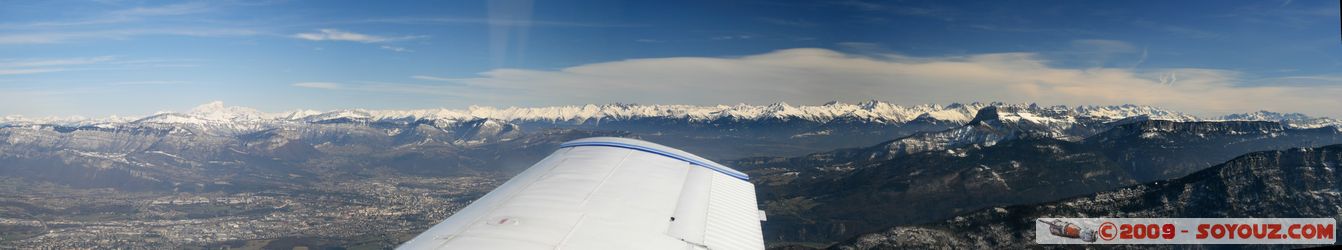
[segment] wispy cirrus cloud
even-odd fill
[[[98,56],[96,57],[53,58],[0,59],[0,75],[20,75],[75,71],[98,70],[134,70],[164,68],[196,67],[193,60],[168,59],[124,59],[114,56]]]
[[[646,25],[627,23],[616,23],[586,22],[551,20],[517,19],[493,18],[461,17],[397,17],[393,18],[380,18],[353,20],[334,22],[335,23],[378,23],[401,24],[418,24],[423,25],[446,24],[472,24],[498,26],[557,27],[584,28],[611,28],[642,27]]]
[[[67,69],[61,68],[27,68],[25,69],[0,69],[0,75],[16,75],[33,74],[64,71]]]
[[[79,19],[57,20],[5,23],[0,23],[0,29],[42,29],[67,28],[124,23],[139,21],[143,21],[147,18],[196,14],[215,11],[217,7],[211,2],[192,2],[155,6],[140,6],[129,8],[89,14],[89,17]]]
[[[1220,33],[1212,31],[1199,27],[1193,27],[1181,25],[1164,23],[1160,23],[1148,20],[1137,20],[1132,23],[1138,27],[1158,31],[1190,38],[1206,39],[1207,38],[1214,38],[1222,36]]]
[[[312,41],[343,41],[365,43],[377,43],[408,40],[426,37],[424,36],[406,36],[394,37],[371,35],[333,29],[320,29],[315,32],[299,33],[292,35],[293,38]]]
[[[387,45],[382,45],[378,48],[395,52],[414,52],[414,50],[412,50],[402,47]]]
[[[108,83],[108,85],[123,86],[135,86],[158,85],[171,85],[188,84],[193,83],[189,81],[171,80],[145,80],[143,81],[128,81],[114,82]]]
[[[762,22],[776,25],[803,28],[810,28],[818,26],[816,23],[804,20],[798,19],[767,18],[760,18],[756,19]]]
[[[434,81],[453,81],[460,80],[462,79],[455,78],[435,77],[436,76],[415,75],[410,78],[421,80]]]
[[[850,7],[859,10],[871,12],[876,12],[892,14],[902,16],[909,16],[939,19],[945,21],[952,21],[956,19],[959,11],[949,7],[937,5],[927,5],[903,4],[881,3],[869,1],[852,0],[840,1],[831,2],[831,4]]]
[[[471,96],[471,91],[463,91],[460,86],[452,85],[426,84],[390,83],[386,82],[361,82],[351,83],[323,82],[299,82],[290,85],[294,87],[326,90],[347,91],[410,94],[425,95],[450,96],[465,98]]]
[[[744,35],[731,35],[715,36],[710,38],[710,40],[743,40],[755,38],[757,37],[753,35],[746,35],[742,34]]]
[[[348,89],[343,85],[338,83],[326,82],[299,82],[292,84],[292,86],[306,88],[322,89],[335,90]]]
[[[18,75],[57,72],[70,70],[70,66],[84,66],[112,61],[116,57],[108,56],[102,56],[98,57],[71,58],[49,59],[16,59],[0,60],[0,75]]]
[[[133,17],[164,16],[173,16],[195,14],[212,11],[216,9],[212,2],[190,2],[186,3],[181,3],[158,6],[143,6],[109,12],[108,15],[112,16]]]
[[[1313,86],[1333,86],[1342,87],[1342,74],[1324,74],[1320,75],[1307,75],[1289,76],[1266,79],[1275,85],[1296,86],[1310,87]]]
[[[15,67],[32,67],[55,66],[78,65],[84,65],[111,61],[116,58],[113,56],[100,56],[96,57],[67,58],[53,59],[30,59],[20,60],[16,59],[4,60],[0,60],[0,67],[8,68]]]
[[[56,16],[68,16],[74,18],[38,20],[0,23],[0,45],[49,44],[110,40],[127,40],[142,36],[152,36],[165,35],[170,36],[215,37],[250,36],[266,34],[265,28],[254,25],[242,25],[243,22],[221,21],[207,18],[233,6],[246,5],[235,2],[210,2],[191,2],[160,5],[144,5],[111,10],[75,11]]]
[[[85,40],[113,40],[126,39],[137,36],[150,35],[171,35],[201,37],[246,36],[260,33],[249,29],[222,29],[200,28],[155,28],[153,29],[124,29],[102,30],[72,31],[39,32],[33,33],[0,34],[0,45],[13,44],[46,44],[71,42]]]

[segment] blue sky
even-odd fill
[[[758,104],[782,101],[797,104],[875,99],[907,104],[983,101],[1034,102],[1045,104],[1147,104],[1210,115],[1265,109],[1342,117],[1342,52],[1337,1],[998,1],[976,2],[920,1],[450,1],[405,2],[333,1],[235,1],[171,2],[106,0],[85,2],[48,1],[6,2],[0,10],[0,115],[43,116],[137,114],[179,110],[214,100],[271,111],[349,108],[399,109],[418,108],[461,108],[471,105],[530,106],[596,103]]]

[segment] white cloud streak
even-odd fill
[[[93,14],[91,18],[86,19],[7,23],[0,23],[0,29],[41,29],[64,28],[123,23],[141,21],[153,17],[178,16],[210,12],[216,9],[210,2],[192,2],[157,6],[143,6],[106,12],[98,14]]]
[[[391,93],[446,96],[466,98],[474,92],[471,91],[464,91],[459,86],[445,85],[415,84],[376,82],[369,82],[357,84],[351,84],[331,82],[301,82],[290,85],[295,87],[315,89],[366,92]]]
[[[191,15],[196,18],[203,14],[216,11],[221,3],[211,2],[190,2],[155,6],[141,6],[132,8],[69,16],[88,17],[83,19],[50,20],[44,21],[0,23],[0,29],[8,32],[0,32],[0,45],[45,44],[75,42],[93,40],[123,40],[145,35],[167,35],[205,37],[244,36],[256,35],[260,33],[249,28],[220,28],[217,23],[209,23],[194,19],[175,18]]]
[[[147,80],[145,81],[130,81],[116,82],[108,83],[108,85],[121,86],[127,86],[150,85],[171,85],[190,84],[191,82],[187,81],[165,80]]]
[[[742,40],[755,38],[755,36],[751,35],[725,35],[723,36],[717,36],[709,38],[712,40]]]
[[[414,75],[416,76],[411,76],[411,78],[420,80],[435,81],[453,81],[462,80],[460,79],[452,78],[448,78],[431,76],[419,75]]]
[[[335,90],[348,89],[343,85],[338,83],[326,82],[300,82],[292,84],[292,86],[306,88],[322,89]]]
[[[759,18],[759,21],[771,24],[783,26],[787,26],[801,28],[809,28],[818,26],[816,23],[804,20],[798,19],[767,18]]]
[[[191,2],[184,3],[147,7],[138,7],[110,12],[109,14],[113,16],[131,16],[135,17],[156,16],[173,16],[193,14],[212,11],[215,8],[207,2]]]
[[[392,46],[388,45],[383,45],[378,48],[395,52],[412,52],[414,51],[403,47]]]
[[[316,32],[304,33],[298,33],[293,35],[294,38],[313,41],[344,41],[364,43],[376,43],[397,41],[421,38],[424,36],[383,37],[383,36],[370,35],[351,32],[334,29],[320,29]]]
[[[1267,79],[1274,84],[1280,85],[1308,87],[1321,86],[1325,86],[1342,87],[1342,75],[1336,74],[1331,74],[1327,75],[1310,75],[1292,76]]]
[[[28,69],[0,69],[0,75],[16,75],[33,74],[44,73],[65,71],[67,69],[61,68],[30,68]]]
[[[100,56],[98,57],[70,58],[52,59],[4,60],[0,62],[0,68],[25,67],[65,66],[72,65],[81,65],[92,64],[111,61],[115,59],[115,57],[109,56]]]
[[[0,60],[0,75],[20,75],[58,72],[72,70],[67,67],[76,66],[80,66],[111,62],[116,58],[109,56],[101,56],[99,57],[71,58],[51,59],[16,59]]]
[[[113,56],[99,56],[95,57],[59,58],[33,58],[11,59],[0,59],[0,75],[19,75],[75,71],[90,71],[94,70],[107,71],[140,70],[170,68],[195,67],[194,60],[178,59],[135,59],[131,60],[123,59]]]
[[[197,29],[185,28],[175,29],[131,29],[55,32],[0,34],[0,45],[23,44],[45,44],[60,43],[84,40],[127,39],[134,36],[151,35],[171,35],[205,37],[244,36],[259,34],[258,32],[248,29]]]
[[[564,27],[587,28],[613,28],[636,27],[644,27],[645,25],[626,23],[597,23],[545,20],[523,19],[483,18],[457,17],[400,17],[396,18],[387,18],[356,20],[339,22],[335,23],[381,23],[404,24],[460,24],[504,26],[543,27]]]

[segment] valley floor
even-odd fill
[[[390,248],[440,221],[500,183],[496,179],[481,177],[380,177],[369,180],[323,184],[306,189],[226,194],[220,193],[182,193],[126,192],[109,189],[73,189],[51,184],[36,183],[10,178],[0,178],[0,214],[0,248],[132,248],[139,249],[239,247],[244,248],[291,248],[295,246],[362,246],[374,248]]]

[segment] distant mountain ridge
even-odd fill
[[[1342,126],[1342,121],[1335,119],[1324,117],[1313,117],[1299,113],[1280,113],[1268,111],[1257,111],[1257,112],[1227,115],[1219,117],[1213,120],[1238,121],[1275,121],[1280,122],[1292,128],[1306,128],[1335,127]]]
[[[167,174],[176,166],[211,165],[214,158],[289,166],[317,166],[300,157],[346,157],[352,169],[398,162],[413,162],[403,171],[445,174],[493,170],[483,165],[446,167],[426,159],[476,150],[481,147],[522,139],[563,137],[546,131],[575,136],[583,134],[572,130],[633,136],[692,151],[710,159],[723,161],[755,156],[794,156],[837,149],[863,147],[837,155],[868,161],[928,152],[955,156],[1019,138],[1030,138],[1082,143],[1103,147],[1110,157],[1136,163],[1132,156],[1167,151],[1164,147],[1226,144],[1249,148],[1296,145],[1313,132],[1291,132],[1283,129],[1310,129],[1338,131],[1338,120],[1264,111],[1207,119],[1155,107],[1134,105],[1069,107],[1026,104],[984,103],[902,106],[876,100],[852,104],[833,102],[815,106],[793,106],[788,104],[717,106],[619,104],[523,108],[473,107],[469,109],[373,110],[352,109],[323,112],[310,110],[275,113],[211,102],[180,113],[161,113],[140,118],[112,117],[100,119],[49,120],[7,116],[0,119],[0,158],[25,161],[41,158],[41,163],[70,168],[36,168],[22,175],[56,176],[86,168],[119,169],[130,176],[155,176],[140,167],[161,168]],[[1151,163],[1172,168],[1155,171],[1135,171],[1131,165],[1128,172],[1152,172],[1161,177],[1205,167],[1205,160],[1170,156]],[[360,163],[360,157],[387,151],[385,162]],[[1270,124],[1235,123],[1246,120],[1269,120]],[[1223,153],[1212,148],[1196,148],[1214,156]],[[1154,121],[1176,122],[1169,131]],[[113,184],[122,179],[97,177]],[[1203,127],[1192,126],[1205,121],[1216,121]],[[162,159],[151,158],[166,154],[178,156]],[[267,162],[280,158],[283,164]]]
[[[923,223],[970,209],[1009,204],[1031,203],[1101,191],[1126,185],[1181,176],[1225,161],[1248,152],[1299,147],[1313,147],[1342,143],[1342,132],[1334,128],[1295,128],[1282,121],[1204,120],[1173,121],[1168,119],[1093,117],[1079,115],[1068,109],[1050,109],[1033,106],[989,106],[981,109],[970,122],[945,130],[920,132],[862,148],[849,148],[788,158],[768,157],[745,159],[729,163],[746,171],[757,185],[759,198],[771,216],[770,227],[765,228],[766,238],[782,242],[814,242],[825,243],[882,227]],[[1282,117],[1264,115],[1264,120]]]
[[[832,102],[821,105],[808,105],[794,106],[782,102],[766,105],[717,105],[709,106],[687,105],[592,104],[577,106],[523,107],[504,108],[472,106],[466,109],[432,109],[386,110],[347,109],[329,111],[301,110],[288,112],[268,113],[245,107],[227,106],[217,101],[201,105],[187,112],[164,112],[140,118],[117,116],[98,118],[72,117],[31,118],[20,116],[0,116],[0,125],[45,124],[75,126],[117,123],[195,123],[218,122],[317,122],[341,119],[366,122],[397,120],[471,120],[484,118],[512,122],[597,122],[603,120],[623,120],[645,118],[669,118],[696,121],[711,121],[723,119],[748,120],[771,119],[797,119],[823,123],[841,119],[854,119],[871,122],[888,123],[903,123],[924,119],[962,123],[970,122],[980,109],[991,106],[1030,111],[1035,114],[1052,114],[1055,119],[1059,115],[1112,120],[1135,117],[1159,120],[1185,121],[1241,120],[1264,121],[1292,121],[1303,126],[1336,126],[1342,123],[1334,119],[1312,117],[1297,113],[1278,113],[1266,111],[1204,118],[1156,107],[1136,105],[1094,106],[1042,106],[1034,104],[1009,104],[998,102],[939,105],[935,104],[913,105],[901,105],[872,100],[853,104]],[[1039,117],[1015,116],[1020,119],[1031,119]]]
[[[1270,120],[1295,128],[1333,127],[1342,131],[1342,121],[1295,114],[1280,114],[1265,111],[1206,119],[1162,108],[1136,105],[1096,106],[1045,106],[1034,104],[1009,104],[998,102],[939,105],[933,104],[907,106],[872,100],[853,104],[834,102],[818,105],[795,106],[784,103],[765,105],[717,105],[713,106],[617,104],[520,108],[471,107],[463,110],[455,109],[380,110],[348,109],[330,111],[300,110],[288,112],[269,113],[246,107],[228,106],[221,102],[211,102],[184,112],[165,112],[138,118],[119,116],[93,119],[80,117],[52,118],[0,117],[0,128],[25,128],[64,131],[89,130],[150,130],[230,136],[242,135],[277,129],[299,130],[317,125],[345,125],[377,128],[389,135],[399,134],[412,126],[423,132],[430,128],[459,137],[447,141],[462,145],[482,143],[485,137],[471,135],[472,127],[484,126],[486,131],[539,131],[553,128],[591,130],[627,131],[670,146],[694,150],[711,159],[727,160],[751,156],[789,156],[842,148],[863,147],[899,138],[906,140],[892,144],[891,153],[912,153],[965,145],[989,146],[1003,139],[1021,135],[1022,131],[1063,140],[1078,140],[1118,124],[1147,120],[1189,121]],[[994,108],[991,121],[974,123],[986,108]]]

